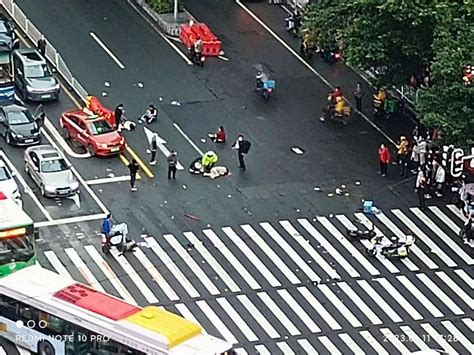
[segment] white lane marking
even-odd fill
[[[248,352],[243,348],[236,348],[235,351],[237,355],[248,355]]]
[[[34,225],[36,228],[40,228],[54,226],[58,226],[62,225],[69,224],[98,220],[104,219],[107,215],[106,213],[101,213],[99,214],[87,215],[74,217],[70,217],[61,219],[53,220],[49,221],[35,222]]]
[[[72,157],[78,159],[82,159],[89,158],[92,156],[88,153],[82,153],[82,154],[74,152],[67,142],[65,140],[57,130],[56,128],[46,116],[44,123],[44,127],[48,130],[58,143],[62,147],[64,152],[68,155]],[[42,130],[43,135],[51,142],[52,138],[43,128]],[[81,129],[70,120],[66,118],[66,120],[76,127],[80,130]]]
[[[145,126],[143,128],[148,141],[150,147],[154,135],[156,135],[156,144],[158,148],[163,154],[166,160],[170,155],[172,153],[166,148],[164,144],[168,143],[163,138],[159,136],[157,132],[152,131],[152,130]],[[184,167],[177,160],[177,162],[176,166],[177,170],[184,170]]]
[[[173,248],[190,269],[212,295],[217,295],[221,293],[214,284],[209,278],[206,274],[190,255],[176,239],[172,234],[166,234],[163,236],[166,240]]]
[[[366,316],[372,324],[377,325],[383,324],[382,320],[375,314],[372,310],[346,282],[338,282],[337,284],[341,289],[351,300]]]
[[[365,330],[366,331],[360,331],[359,333],[375,351],[378,355],[389,355],[389,354],[385,349],[375,338],[370,332]]]
[[[362,325],[360,321],[356,317],[349,309],[337,296],[327,285],[318,285],[318,288],[335,307],[345,318],[353,327],[361,327]]]
[[[474,349],[474,344],[450,321],[442,321],[441,323],[453,336],[450,340],[457,341],[455,342],[460,342],[467,350],[467,351],[472,353]],[[472,336],[471,334],[471,338],[472,340]]]
[[[446,224],[456,235],[459,235],[460,230],[461,230],[456,223],[451,220],[443,211],[436,206],[429,206],[430,211],[437,216],[439,220]]]
[[[432,241],[430,237],[428,236],[401,211],[397,209],[391,211],[396,216],[413,232],[417,239],[421,240],[430,248],[432,253],[436,254],[439,258],[445,262],[447,266],[452,267],[456,267],[457,265],[454,260],[451,259],[436,243]],[[417,216],[420,218],[427,218],[422,216]]]
[[[20,173],[19,172],[6,155],[2,149],[0,149],[0,157],[1,155],[3,161],[7,164],[10,170],[16,174],[16,176],[15,176],[23,187],[24,188],[24,192],[28,194],[36,205],[47,219],[49,221],[53,221],[53,219],[50,214],[46,209],[41,203]]]
[[[271,324],[264,316],[260,311],[250,300],[245,294],[237,295],[237,298],[247,310],[249,313],[256,321],[267,334],[272,339],[278,338],[281,336],[279,334]]]
[[[264,240],[250,225],[246,224],[247,225],[241,225],[242,230],[244,230],[249,236],[260,248],[276,266],[280,270],[282,274],[286,276],[289,281],[293,284],[300,284],[301,282],[298,278],[287,265],[283,262],[279,256]],[[288,252],[288,249],[283,248],[284,252]]]
[[[405,311],[415,320],[420,320],[424,317],[415,309],[389,281],[385,278],[374,279],[374,281],[378,282],[390,295],[396,302],[400,304]]]
[[[94,246],[90,245],[86,245],[84,248],[106,277],[108,281],[110,281],[121,297],[126,301],[134,305],[137,305],[137,303],[130,293],[122,283],[109,265],[103,258],[95,248]]]
[[[341,330],[342,328],[341,326],[334,318],[324,307],[309,290],[306,286],[302,286],[297,288],[297,289],[301,294],[313,308],[329,326],[333,330]]]
[[[166,35],[162,34],[160,30],[157,26],[156,23],[153,22],[149,19],[139,10],[135,4],[135,2],[131,0],[128,0],[129,5],[134,8],[139,15],[163,38],[188,65],[193,65],[192,61],[190,61],[186,55],[173,43],[168,39]]]
[[[365,353],[350,336],[350,335],[346,333],[343,333],[338,335],[341,340],[343,340],[343,341],[353,353],[359,355],[365,354]]]
[[[311,343],[306,339],[297,339],[297,341],[301,347],[305,350],[306,354],[311,355],[318,355],[318,353],[317,351]]]
[[[462,320],[468,328],[472,331],[474,331],[474,323],[472,319],[473,318],[463,318]]]
[[[242,290],[238,286],[224,269],[217,261],[211,253],[204,247],[203,242],[196,237],[193,232],[183,232],[184,236],[189,240],[189,242],[193,244],[195,248],[212,268],[232,292],[239,292]]]
[[[271,297],[265,292],[260,292],[256,295],[262,300],[265,305],[275,316],[280,322],[289,332],[293,336],[300,335],[301,333],[285,314],[277,305]]]
[[[219,55],[218,58],[225,61],[229,61],[229,58]]]
[[[113,183],[117,182],[130,181],[130,176],[128,175],[124,176],[120,176],[112,177],[102,178],[87,180],[86,182],[89,186],[92,185],[106,184]]]
[[[161,247],[153,237],[148,237],[144,239],[148,243],[148,247],[152,249],[162,262],[168,269],[171,273],[186,291],[190,297],[195,298],[200,297],[199,293],[184,275],[165,251]]]
[[[374,230],[377,236],[381,236],[385,234],[379,229],[380,228],[375,227],[371,221],[362,213],[355,213],[354,215],[367,229],[374,227]],[[390,273],[399,273],[400,271],[389,259],[378,253],[376,257],[387,269]],[[346,217],[342,215],[338,215],[337,217],[341,223],[343,223],[346,227],[351,228],[356,228]],[[406,266],[412,271],[417,271],[418,269],[413,263],[406,259],[402,259]],[[368,240],[359,240],[364,246],[365,248],[369,248],[371,246],[371,242]],[[411,269],[414,268],[414,270]]]
[[[339,350],[331,341],[327,336],[321,336],[317,338],[328,351],[331,355],[342,355],[342,354]]]
[[[276,342],[276,345],[282,350],[283,354],[288,355],[295,355],[295,353],[286,342]]]
[[[140,291],[145,298],[149,304],[153,304],[160,303],[158,299],[138,274],[129,262],[124,255],[120,255],[120,254],[115,248],[111,248],[110,252],[115,259],[120,265]]]
[[[459,245],[453,241],[453,238],[447,235],[435,224],[427,217],[425,215],[422,211],[417,208],[410,208],[411,211],[427,226],[434,232],[434,234],[444,241],[454,252],[469,265],[473,265],[474,261]],[[440,258],[442,259],[445,257],[443,256]],[[457,238],[456,236],[453,237]]]
[[[325,239],[307,219],[298,219],[298,221],[303,228],[315,239],[316,239],[321,246],[329,253],[330,253],[333,258],[348,272],[350,276],[356,278],[361,276],[344,257]]]
[[[56,272],[62,276],[67,277],[72,279],[72,277],[65,267],[61,262],[57,256],[54,251],[45,251],[44,254],[53,267],[56,271]]]
[[[222,335],[225,340],[233,344],[239,343],[238,342],[234,335],[230,331],[227,327],[216,314],[214,311],[205,300],[200,300],[196,302],[198,306],[211,322],[219,333]]]
[[[457,353],[455,349],[445,340],[444,335],[439,334],[430,324],[426,323],[423,323],[419,325],[430,335],[432,339],[438,343],[443,349],[445,351],[451,354],[455,354]]]
[[[474,289],[474,281],[465,271],[461,269],[458,269],[454,271],[471,289]]]
[[[354,258],[373,276],[380,275],[379,270],[373,266],[373,264],[368,261],[366,257],[362,255],[360,251],[351,244],[347,239],[337,228],[333,226],[331,222],[325,217],[317,217],[318,222],[323,225],[340,243],[343,246],[349,251],[350,255]]]
[[[456,315],[460,315],[464,314],[464,313],[450,297],[443,291],[425,274],[417,274],[416,276],[425,284],[428,289],[448,307]]]
[[[170,300],[175,301],[179,300],[179,297],[164,278],[144,253],[141,249],[137,248],[134,252],[134,255],[143,266],[146,271],[150,274],[152,278],[163,291]]]
[[[456,295],[457,296],[465,302],[470,308],[472,311],[474,308],[474,302],[473,298],[468,295],[462,288],[447,275],[444,271],[440,271],[435,273],[443,282],[453,290]]]
[[[118,66],[119,68],[124,69],[125,67],[122,63],[117,57],[102,41],[94,32],[89,32],[90,35],[99,45],[111,58]]]
[[[399,340],[398,333],[397,335],[393,334],[391,330],[388,328],[380,328],[380,331],[383,335],[384,342],[388,341],[389,342],[393,344],[398,351],[402,354],[409,354],[412,352]]]
[[[363,290],[371,297],[380,308],[381,310],[385,312],[394,323],[398,323],[404,321],[390,306],[372,287],[366,280],[358,280],[357,282],[361,288]]]
[[[301,320],[308,328],[312,333],[316,333],[321,332],[321,330],[306,312],[301,306],[286,289],[281,289],[277,291],[280,296],[290,307],[292,310]]]
[[[261,260],[250,248],[243,240],[231,227],[223,227],[222,230],[242,252],[261,274],[262,274],[272,287],[278,287],[282,285],[278,280],[270,271],[267,267]]]
[[[64,250],[70,259],[84,278],[90,286],[100,291],[105,292],[105,291],[93,274],[89,269],[84,262],[73,248],[66,248]]]
[[[462,221],[465,222],[466,220],[466,219],[460,210],[455,206],[450,204],[445,206],[456,216]]]
[[[405,286],[406,289],[415,296],[416,299],[435,317],[444,317],[444,314],[425,296],[409,279],[405,276],[397,276],[398,281]]]
[[[237,326],[247,339],[249,341],[259,341],[259,339],[256,335],[250,328],[237,311],[233,307],[226,298],[222,297],[216,299],[217,303],[219,303],[222,308]]]
[[[262,355],[271,355],[271,352],[263,345],[255,345],[255,348],[257,352],[257,354]]]
[[[407,339],[409,339],[409,341],[414,343],[420,350],[429,350],[430,348],[412,329],[408,326],[400,326],[400,329],[407,335]]]
[[[197,319],[192,313],[186,305],[182,303],[176,303],[175,306],[179,312],[184,318],[197,324],[201,324],[200,323]],[[204,328],[203,330],[206,335],[207,333],[207,332]]]
[[[177,123],[173,123],[173,125],[178,131],[188,142],[200,155],[201,156],[205,155],[204,154],[202,151],[189,137],[181,128]]]
[[[5,351],[1,345],[0,348],[0,355],[8,355]]]
[[[252,289],[256,290],[262,288],[258,283],[242,264],[232,253],[227,247],[219,238],[213,230],[207,229],[202,231],[211,241],[216,249],[220,251],[228,261],[248,284]]]
[[[392,233],[393,233],[399,238],[403,238],[406,234],[401,231],[387,216],[382,213],[378,213],[380,214],[376,214],[376,217],[390,229]],[[431,269],[437,269],[438,267],[431,259],[427,257],[425,253],[415,244],[410,247],[411,251],[422,261]],[[407,258],[403,259],[406,260]]]
[[[236,0],[236,3],[246,12],[279,42],[295,57],[308,69],[318,77],[322,81],[334,91],[334,86],[327,80],[318,72],[307,62],[292,48],[271,29],[261,20],[249,9],[239,0]],[[388,136],[384,131],[375,124],[363,113],[360,115],[375,129],[389,141],[396,146],[395,141]],[[354,108],[354,105],[346,99],[345,100],[348,105]]]

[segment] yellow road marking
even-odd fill
[[[119,157],[121,161],[122,161],[124,165],[128,167],[129,162],[127,158],[126,158],[122,153]],[[137,174],[137,180],[140,180],[141,178],[140,174],[138,172]]]
[[[153,172],[148,168],[148,167],[133,150],[127,143],[126,148],[127,150],[131,155],[137,162],[142,169],[148,176],[148,177],[153,178],[154,176]]]

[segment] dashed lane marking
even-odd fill
[[[117,57],[102,41],[94,32],[89,32],[90,35],[99,45],[111,58],[121,69],[125,69],[125,67],[122,63]]]

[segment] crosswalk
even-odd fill
[[[42,239],[51,241],[38,256],[43,266],[86,283],[138,305],[157,304],[200,323],[207,332],[235,343],[240,354],[386,354],[407,353],[432,348],[463,354],[474,352],[472,341],[473,323],[473,248],[457,236],[464,219],[453,206],[439,207],[431,206],[426,212],[414,207],[406,210],[397,209],[371,216],[360,214],[273,221],[185,232],[180,235],[166,234],[146,237],[147,246],[131,254],[120,256],[114,252],[108,257],[101,252],[99,240],[91,244],[71,240],[68,246],[54,245],[54,236],[64,232],[64,226],[42,230]],[[355,227],[356,218],[368,227],[372,222],[377,233],[400,236],[410,230],[417,236],[417,242],[408,258],[400,261],[368,257],[365,252],[368,241],[359,241],[346,236],[346,228]],[[78,227],[87,236],[97,232],[85,224]]]

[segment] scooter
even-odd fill
[[[346,231],[349,236],[354,238],[361,239],[370,239],[375,238],[376,234],[373,223],[371,228],[366,230],[355,229],[351,229],[347,228]],[[358,221],[356,222],[360,223],[362,222]]]
[[[410,233],[401,238],[388,238],[384,236],[377,236],[371,239],[371,245],[365,250],[369,256],[374,257],[380,254],[388,258],[394,258],[398,259],[408,257],[410,247],[415,243],[415,237]]]
[[[261,74],[257,74],[256,77],[256,90],[255,90],[257,93],[261,93],[264,100],[267,101],[270,99],[270,95],[272,94],[275,87],[277,83],[273,80],[268,80],[268,78],[262,79]]]
[[[102,250],[105,254],[109,253],[112,247],[114,247],[122,254],[126,252],[133,251],[138,245],[136,242],[128,238],[127,239],[128,231],[128,227],[126,223],[122,223],[113,226],[109,236],[102,232]]]
[[[329,47],[323,48],[321,52],[321,56],[323,60],[324,61],[328,63],[334,64],[337,62],[342,58],[341,51],[338,46],[336,46],[332,48]]]
[[[195,64],[202,67],[204,66],[205,58],[205,56],[198,52],[194,51],[192,47],[189,47],[188,50],[188,55],[190,60]]]

